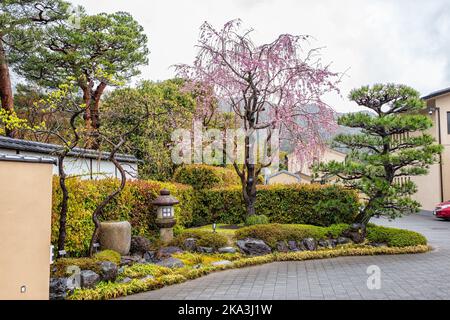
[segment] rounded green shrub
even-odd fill
[[[412,231],[403,229],[399,229],[386,227],[369,224],[367,227],[367,240],[371,242],[378,243],[385,243],[391,247],[403,247],[421,245],[427,245],[427,240],[422,234]]]
[[[102,261],[109,261],[119,265],[121,260],[121,254],[113,250],[104,250],[95,254],[94,256],[97,260]]]
[[[264,225],[256,225],[242,228],[237,230],[235,234],[236,239],[254,238],[262,240],[267,243],[270,247],[275,248],[278,241],[300,241],[306,238],[323,239],[327,238],[327,228],[308,225],[273,224],[266,224]]]
[[[196,230],[189,229],[191,230],[185,230],[178,234],[173,241],[174,245],[182,247],[184,246],[184,241],[188,238],[193,238],[197,239],[197,246],[206,247],[210,247],[214,249],[218,249],[218,248],[226,246],[228,243],[228,239],[224,235],[210,231]]]
[[[253,215],[251,216],[250,216],[246,219],[245,224],[247,226],[262,224],[268,224],[269,222],[269,220],[267,216],[263,215]]]
[[[191,165],[184,165],[176,169],[173,177],[173,181],[184,184],[189,185],[198,190],[240,184],[240,180],[234,169],[212,166],[201,164],[193,164]]]

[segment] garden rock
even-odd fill
[[[51,277],[49,286],[50,292],[50,300],[63,300],[66,298],[67,292],[66,294],[67,289],[67,285],[68,279],[66,278],[52,278]]]
[[[298,241],[297,244],[298,249],[299,247],[299,251],[306,251],[307,249],[304,244],[303,241]]]
[[[353,241],[349,238],[345,237],[338,237],[336,241],[338,245],[342,245],[351,243]]]
[[[159,249],[156,255],[156,258],[159,259],[167,258],[172,256],[172,254],[179,253],[183,252],[184,251],[180,248],[175,246],[171,246],[167,247],[163,247]]]
[[[218,249],[218,252],[221,253],[236,253],[236,249],[233,247],[222,247]]]
[[[318,245],[323,248],[334,248],[336,243],[331,240],[319,240]]]
[[[288,241],[288,246],[290,251],[299,251],[299,249],[297,245],[297,242],[295,241]]]
[[[212,266],[220,266],[231,265],[232,263],[231,261],[227,260],[222,260],[220,261],[216,261],[211,263]]]
[[[186,250],[191,251],[195,251],[197,246],[196,245],[197,239],[193,238],[188,238],[184,240],[184,246]]]
[[[364,225],[359,223],[355,223],[350,226],[350,228],[343,233],[344,236],[349,238],[355,243],[359,244],[363,242],[364,242],[366,235],[366,229]]]
[[[315,239],[311,238],[307,238],[302,240],[304,241],[302,242],[305,247],[305,249],[311,251],[315,251],[317,248],[317,243]]]
[[[132,281],[132,279],[128,277],[123,278],[120,282],[121,283],[128,283]]]
[[[142,255],[149,250],[151,243],[147,238],[140,236],[134,236],[131,238],[130,253],[131,255],[138,254],[138,255]]]
[[[115,263],[107,261],[104,261],[100,263],[100,270],[101,280],[104,281],[113,281],[117,278],[118,272],[118,267]]]
[[[214,249],[213,251],[213,248],[209,247],[198,247],[197,250],[200,253],[204,253],[209,254],[213,253]]]
[[[96,284],[100,281],[100,277],[98,274],[91,270],[82,270],[80,274],[81,289],[82,288],[94,288]]]
[[[150,275],[148,275],[142,278],[140,278],[141,281],[145,281],[150,279],[154,279],[154,276]]]
[[[135,263],[145,263],[145,260],[140,256],[134,255],[132,256],[123,256],[122,255],[120,264],[121,266],[126,265],[131,265]]]
[[[289,250],[289,249],[285,241],[280,241],[276,243],[276,248],[278,252],[288,252]]]
[[[143,259],[148,263],[154,263],[159,261],[159,259],[157,259],[155,251],[148,251],[144,254]]]
[[[385,243],[379,243],[373,242],[368,244],[371,246],[374,247],[385,247],[389,246]]]
[[[156,263],[157,265],[170,268],[180,268],[184,266],[184,263],[179,259],[172,257],[170,257]]]
[[[237,245],[242,252],[249,255],[264,255],[272,252],[271,248],[263,241],[258,239],[247,238],[247,239],[237,241]]]

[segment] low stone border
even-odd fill
[[[196,269],[173,269],[173,273],[161,276],[157,278],[149,277],[142,279],[134,279],[125,283],[101,283],[96,287],[92,289],[78,289],[67,299],[74,300],[103,300],[112,299],[132,294],[159,289],[165,286],[181,283],[190,280],[198,278],[216,271],[245,267],[280,261],[297,261],[332,258],[344,256],[385,255],[424,253],[430,251],[432,247],[425,245],[417,245],[419,246],[401,247],[366,247],[344,246],[333,249],[327,249],[315,251],[303,251],[283,253],[276,253],[252,257],[247,257],[225,264],[221,264],[213,266],[206,266]]]

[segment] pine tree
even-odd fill
[[[329,177],[333,176],[346,185],[359,191],[366,200],[356,221],[364,227],[373,215],[383,215],[393,219],[405,214],[417,212],[421,205],[410,197],[417,191],[417,187],[410,177],[427,174],[430,165],[437,162],[442,149],[441,145],[435,143],[435,139],[426,131],[433,126],[431,119],[423,112],[427,106],[417,91],[407,86],[390,84],[377,84],[371,87],[365,86],[351,91],[349,99],[364,107],[368,108],[372,112],[349,113],[339,118],[338,123],[344,126],[361,129],[358,134],[341,134],[335,137],[332,145],[346,148],[349,152],[345,161],[341,163],[334,161],[327,163],[320,163],[315,169],[320,175]]]

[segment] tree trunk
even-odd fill
[[[119,148],[116,147],[110,155],[109,160],[113,163],[120,173],[121,179],[120,186],[114,191],[106,197],[106,199],[101,202],[99,206],[94,210],[92,218],[95,226],[94,232],[91,239],[89,250],[89,256],[92,256],[94,253],[94,244],[97,242],[100,230],[100,222],[99,217],[103,212],[106,206],[125,188],[126,180],[126,175],[125,171],[119,162],[115,159],[115,154]]]
[[[65,250],[66,228],[66,221],[68,206],[69,194],[65,183],[66,179],[66,174],[63,167],[65,155],[60,155],[58,158],[59,183],[62,191],[62,198],[60,211],[59,224],[58,247],[58,257],[60,256],[59,251]]]
[[[107,85],[105,82],[101,82],[93,93],[92,97],[92,101],[90,108],[91,124],[91,128],[92,132],[91,133],[93,137],[90,148],[95,149],[95,150],[99,149],[100,143],[99,134],[98,136],[98,131],[100,127],[100,116],[99,110],[101,97]]]
[[[12,88],[10,74],[5,50],[3,45],[2,36],[0,33],[0,94],[1,104],[3,109],[9,112],[14,112],[14,105]],[[6,135],[14,138],[17,134],[15,130],[11,130],[6,127]]]

